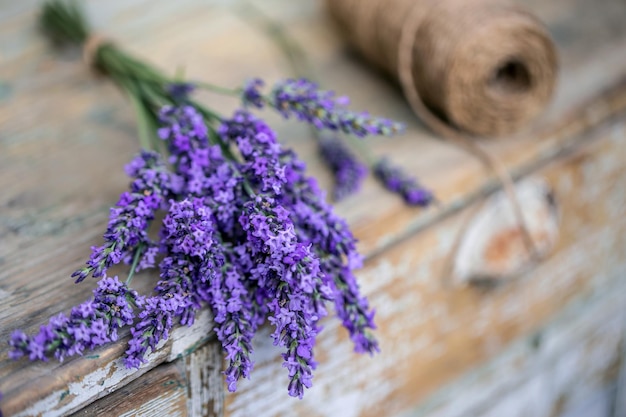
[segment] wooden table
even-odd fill
[[[486,148],[504,163],[521,185],[541,181],[552,190],[559,212],[558,242],[546,259],[515,279],[489,289],[468,285],[455,272],[464,255],[456,248],[469,230],[486,233],[478,218],[497,203],[499,184],[473,157],[427,132],[410,112],[398,90],[349,52],[315,2],[265,1],[264,5],[311,54],[324,85],[351,96],[355,107],[409,122],[408,133],[398,138],[366,140],[378,154],[385,154],[436,191],[442,206],[426,210],[409,208],[370,179],[360,194],[336,205],[354,229],[368,262],[357,276],[376,311],[382,352],[374,358],[356,355],[338,323],[329,320],[317,347],[320,366],[303,402],[287,397],[285,370],[264,329],[256,341],[256,369],[236,394],[225,393],[221,372],[221,351],[211,332],[211,317],[205,310],[192,328],[179,328],[140,370],[126,370],[120,361],[129,333],[117,343],[60,364],[8,360],[6,343],[0,343],[0,407],[6,416],[106,415],[349,416],[411,415],[426,416],[600,416],[608,403],[620,414],[617,377],[624,364],[626,308],[626,4],[621,0],[528,0],[528,5],[547,23],[559,50],[561,73],[554,102],[535,125],[515,137],[487,142]],[[69,275],[87,259],[90,246],[100,243],[110,207],[127,185],[122,168],[138,148],[134,119],[128,103],[110,83],[88,72],[77,53],[53,51],[35,28],[37,1],[0,1],[0,340],[6,341],[15,327],[33,332],[51,316],[88,298],[94,282],[75,285]],[[272,81],[290,74],[276,46],[225,2],[121,0],[85,2],[91,21],[129,50],[173,73],[182,64],[188,76],[230,86],[255,75]],[[298,151],[325,187],[329,184],[304,126],[271,118],[283,140]],[[480,270],[508,260],[519,238],[493,235],[495,250],[473,265]],[[226,111],[236,106],[235,101],[202,93],[201,100]],[[157,280],[154,274],[141,274],[135,280],[146,293]]]

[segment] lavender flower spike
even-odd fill
[[[332,292],[323,279],[319,261],[311,251],[310,246],[300,243],[293,224],[289,218],[289,212],[273,200],[259,195],[255,200],[247,203],[240,219],[241,224],[247,233],[252,253],[258,261],[252,272],[252,279],[256,280],[260,288],[264,289],[269,298],[270,322],[276,327],[272,335],[275,345],[287,348],[283,356],[290,377],[289,394],[302,398],[305,389],[311,386],[312,372],[317,365],[313,358],[313,348],[316,336],[320,330],[316,323],[327,314],[323,301],[332,299]]]
[[[259,308],[253,299],[253,292],[256,288],[251,280],[246,280],[239,270],[230,263],[219,277],[211,282],[210,295],[212,308],[216,325],[216,334],[226,353],[227,366],[224,372],[228,389],[233,393],[236,389],[238,380],[243,377],[248,378],[253,367],[251,356],[253,350],[252,345],[252,340],[260,321],[255,319],[255,313]],[[233,264],[236,259],[231,259]]]
[[[116,206],[111,209],[110,218],[107,229],[104,235],[105,244],[99,247],[92,247],[92,254],[87,262],[87,266],[74,272],[72,276],[77,277],[76,282],[83,281],[90,273],[95,277],[104,276],[108,268],[123,261],[130,262],[137,247],[142,244],[148,247],[153,246],[150,241],[147,232],[150,222],[154,219],[155,213],[163,205],[170,188],[170,175],[159,155],[154,152],[142,151],[126,168],[127,174],[135,180],[131,184],[131,190],[122,194]],[[149,255],[154,255],[152,250]],[[143,267],[148,263],[143,262]]]
[[[49,323],[41,326],[39,333],[34,336],[29,337],[20,330],[14,331],[9,342],[12,349],[9,353],[9,358],[16,359],[27,355],[31,361],[38,360],[47,361],[48,357],[54,355],[57,359],[62,361],[65,357],[83,353],[83,349],[93,349],[108,342],[117,340],[118,336],[117,329],[132,324],[134,319],[133,306],[139,306],[143,305],[143,299],[135,292],[119,281],[117,277],[105,277],[98,282],[98,286],[94,290],[94,298],[73,308],[68,318],[62,313],[50,319]]]
[[[166,86],[166,90],[170,96],[177,100],[181,101],[187,99],[188,96],[196,89],[196,85],[192,83],[186,82],[176,82],[170,84]]]
[[[279,160],[281,149],[274,131],[262,120],[244,110],[238,110],[231,119],[224,121],[219,130],[220,135],[228,142],[235,141],[241,154],[245,161],[240,167],[241,172],[254,187],[258,186],[262,192],[279,194],[285,181],[284,168]]]
[[[360,163],[347,147],[338,139],[334,138],[320,138],[318,142],[319,146],[319,151],[323,160],[330,169],[333,174],[335,182],[333,193],[334,199],[338,201],[357,191],[360,187],[367,174],[367,168],[364,164]]]
[[[277,110],[285,117],[294,116],[300,120],[308,122],[318,129],[327,129],[335,131],[340,131],[362,137],[369,135],[383,135],[388,136],[405,130],[403,125],[388,119],[371,116],[367,113],[357,113],[347,109],[348,99],[344,97],[335,97],[335,92],[320,90],[316,84],[305,79],[290,79],[275,85],[270,98],[268,99],[269,105]]]
[[[407,203],[411,205],[426,207],[434,201],[434,196],[430,191],[422,187],[415,179],[410,177],[399,168],[394,166],[386,159],[382,159],[376,163],[374,170],[374,174],[383,184],[390,191],[400,194]]]

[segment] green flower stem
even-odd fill
[[[240,88],[227,88],[216,85],[210,83],[197,81],[191,82],[198,87],[218,94],[227,95],[237,97],[241,95],[242,89]]]
[[[313,80],[312,73],[312,67],[309,62],[307,54],[299,44],[288,35],[281,24],[268,16],[251,1],[246,1],[241,4],[240,11],[241,15],[257,26],[269,36],[277,45],[288,61],[295,75]]]
[[[130,286],[131,282],[136,270],[139,260],[144,248],[144,244],[140,244],[136,249],[130,269],[128,276],[126,280],[126,286]]]

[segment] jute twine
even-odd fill
[[[367,59],[401,81],[401,72],[410,71],[413,77],[411,85],[402,82],[405,93],[416,92],[427,108],[461,130],[481,136],[497,136],[513,132],[527,123],[543,109],[552,95],[556,79],[557,63],[555,49],[546,30],[539,20],[525,10],[505,0],[327,0],[328,9],[348,37]],[[411,59],[400,60],[401,53],[410,53]],[[418,116],[424,119],[423,111],[419,111]]]
[[[531,259],[537,259],[538,253],[525,221],[510,175],[499,161],[482,148],[478,141],[457,129],[483,136],[502,135],[516,130],[538,114],[546,105],[552,94],[555,85],[557,70],[556,52],[547,32],[541,22],[528,12],[506,0],[327,0],[327,8],[350,40],[368,60],[397,78],[412,109],[421,120],[436,133],[469,152],[480,160],[484,167],[499,179],[510,202]],[[458,248],[459,236],[453,252]]]
[[[92,33],[85,41],[83,45],[83,54],[82,54],[84,63],[90,68],[96,70],[96,61],[98,50],[105,45],[109,45],[114,44],[112,40],[104,35],[97,33]]]

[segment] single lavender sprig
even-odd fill
[[[216,326],[215,332],[226,353],[227,366],[224,372],[228,389],[231,393],[236,391],[237,383],[242,377],[249,378],[254,364],[251,357],[253,351],[252,340],[261,321],[255,315],[261,311],[255,299],[256,284],[252,281],[246,279],[234,265],[238,261],[231,257],[231,263],[226,265],[222,274],[210,284],[209,293]]]
[[[247,233],[253,255],[258,259],[258,264],[252,271],[252,278],[258,282],[258,286],[264,289],[269,297],[270,322],[276,327],[272,335],[275,345],[287,348],[283,356],[290,377],[289,394],[302,398],[305,389],[311,386],[312,372],[317,365],[313,358],[313,348],[316,336],[320,329],[317,323],[327,313],[323,301],[332,299],[333,295],[329,287],[324,283],[318,260],[308,246],[299,242],[294,226],[289,217],[289,212],[273,200],[259,196],[253,201],[247,203],[240,221]]]
[[[170,192],[170,176],[159,154],[154,152],[142,151],[126,168],[126,172],[134,180],[131,184],[129,193],[124,191],[115,207],[111,209],[109,222],[104,236],[105,244],[98,247],[93,246],[90,258],[87,262],[87,266],[74,272],[71,277],[76,277],[76,282],[80,282],[90,275],[97,277],[104,276],[108,268],[123,261],[130,263],[139,245],[153,246],[148,236],[147,230],[156,213],[163,205],[167,196]],[[149,259],[141,263],[144,268],[150,265]],[[155,253],[151,251],[147,256],[151,256]]]
[[[360,163],[356,157],[339,139],[322,137],[318,141],[319,151],[323,161],[329,168],[334,178],[334,186],[333,193],[334,199],[338,201],[358,191],[368,172],[367,168],[364,164]]]
[[[266,98],[262,95],[261,89],[265,86],[265,82],[258,78],[253,78],[246,81],[242,90],[242,100],[243,104],[247,107],[247,106],[259,108],[263,108]]]
[[[375,311],[370,308],[367,298],[361,295],[359,289],[356,279],[351,269],[347,266],[331,265],[326,265],[326,268],[333,271],[332,280],[332,285],[336,294],[335,299],[335,306],[337,315],[346,329],[347,329],[354,344],[356,353],[368,353],[372,354],[379,351],[378,343],[374,337],[372,332],[376,327],[374,320]]]
[[[16,359],[22,356],[28,356],[30,360],[39,360],[46,361],[51,355],[62,361],[65,357],[82,354],[85,349],[93,349],[104,344],[118,339],[118,329],[133,323],[134,317],[133,307],[143,305],[143,298],[138,295],[136,291],[130,289],[116,277],[105,277],[98,282],[98,286],[93,290],[94,298],[71,309],[69,317],[62,313],[57,316],[51,318],[47,325],[42,325],[38,334],[29,337],[20,330],[13,331],[10,342],[11,350],[9,354],[9,358]]]
[[[166,90],[169,95],[176,100],[181,101],[186,100],[188,97],[197,87],[194,83],[186,82],[175,82],[166,86]]]
[[[278,111],[286,118],[293,116],[302,121],[309,123],[318,129],[326,129],[334,131],[340,131],[362,137],[369,135],[381,135],[388,136],[404,131],[404,125],[388,119],[372,116],[365,112],[358,113],[348,109],[349,100],[345,97],[336,97],[334,92],[319,89],[318,85],[306,79],[290,79],[277,83],[268,97],[264,97],[260,90],[263,85],[262,81],[258,80],[249,81],[242,90],[242,100],[245,106],[262,107],[264,103]]]
[[[413,178],[409,176],[398,167],[394,166],[387,159],[381,159],[374,165],[374,174],[383,184],[390,191],[400,194],[407,204],[425,207],[431,204],[434,200],[433,193],[424,188]]]

